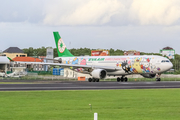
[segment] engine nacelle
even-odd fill
[[[62,58],[59,58],[58,61],[58,63],[62,63]]]
[[[55,59],[54,62],[57,63],[62,63],[62,58],[58,58],[60,59]]]
[[[147,74],[141,74],[143,77],[148,78],[153,78],[157,75],[155,74],[149,74],[145,73]]]
[[[105,70],[101,69],[94,69],[91,73],[91,74],[93,78],[102,79],[106,78],[107,74],[107,72]]]

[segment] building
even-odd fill
[[[139,55],[140,55],[140,51],[132,50],[128,50],[130,51],[125,51],[124,54],[126,56]]]
[[[50,59],[54,59],[54,52],[53,48],[49,48],[51,47],[47,48],[46,53],[46,58]],[[47,60],[48,63],[53,63],[55,61],[51,60]]]
[[[16,58],[12,59],[13,61],[26,62],[42,62],[42,60],[38,58],[28,57],[14,57]]]
[[[166,56],[170,59],[175,59],[174,54],[175,56],[175,50],[173,48],[169,47],[166,47],[160,50],[160,54],[163,54],[161,55]]]
[[[91,56],[109,56],[110,54],[109,50],[92,50],[91,52]]]
[[[16,57],[27,57],[27,54],[24,53],[23,50],[22,50],[17,47],[9,47],[9,48],[3,51],[3,55],[4,54],[8,57],[12,59]]]
[[[39,65],[38,62],[42,62],[44,61],[38,58],[28,57],[16,57],[13,59],[11,59],[15,62],[14,67],[18,67],[16,66],[21,67],[25,67],[29,69],[31,69],[35,71],[44,71],[44,65]],[[28,65],[28,63],[24,64],[16,64],[16,62],[37,62],[37,64],[33,64],[29,63]]]

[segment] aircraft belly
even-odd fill
[[[128,73],[126,73],[122,70],[117,70],[119,71],[115,71],[107,72],[107,75],[128,75]]]

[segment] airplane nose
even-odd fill
[[[169,68],[167,69],[171,69],[173,66],[174,65],[170,62],[167,67]]]

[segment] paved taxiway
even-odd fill
[[[164,81],[158,82],[97,82],[99,83],[94,82],[88,83],[90,82],[81,82],[77,81],[75,82],[59,82],[41,83],[26,83],[26,82],[23,84],[0,84],[0,91],[11,91],[28,90],[90,90],[107,89],[149,89],[170,88],[180,88],[180,83],[179,81],[169,82],[162,82]]]

